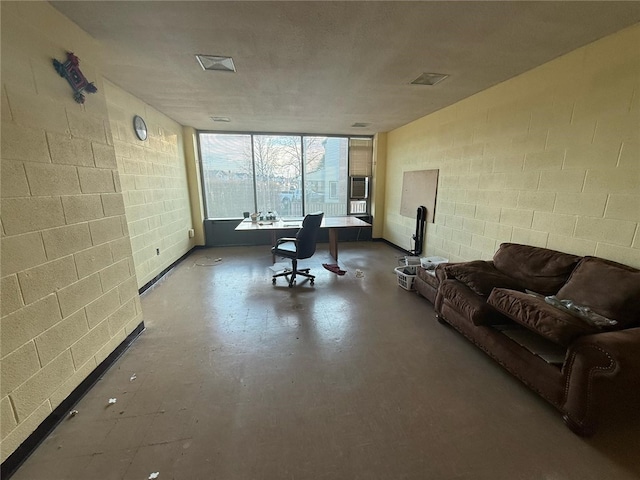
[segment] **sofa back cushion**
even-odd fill
[[[442,267],[447,279],[455,279],[462,283],[477,294],[485,297],[489,295],[493,288],[497,288],[523,289],[520,283],[509,276],[501,272],[494,267],[492,262],[477,260],[474,261],[448,264]]]
[[[582,257],[543,248],[525,245],[509,243],[503,243],[493,257],[493,261],[495,268],[514,279],[525,288],[544,295],[554,295],[565,283]]]
[[[575,304],[586,306],[601,315],[618,322],[617,329],[640,325],[640,270],[608,260],[594,257],[584,257],[573,272],[565,286],[564,285],[556,295],[560,299],[572,300]]]

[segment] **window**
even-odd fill
[[[326,216],[342,216],[347,214],[348,146],[348,138],[342,137],[304,137],[305,141],[305,162],[304,160],[306,213],[316,211],[324,211]],[[334,196],[330,190],[332,183],[336,183],[336,191]]]
[[[291,212],[283,212],[285,207],[290,211],[293,205],[301,205],[302,194],[301,185],[301,140],[298,136],[253,135],[256,190],[256,211],[263,212],[276,212],[280,214]]]
[[[253,169],[251,135],[225,135],[199,134],[200,143],[202,179],[207,218],[225,218],[242,216],[242,212],[247,211],[254,212],[254,174]]]
[[[244,212],[275,212],[283,216],[302,216],[309,212],[323,211],[327,217],[347,215],[348,199],[348,182],[350,147],[350,137],[258,134],[232,134],[199,132],[199,143],[206,214],[207,218],[240,218]],[[362,138],[358,141],[359,153],[363,148]],[[369,141],[368,147],[371,151],[371,139],[364,139]]]

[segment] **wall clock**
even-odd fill
[[[133,124],[136,135],[139,139],[143,141],[147,139],[147,127],[145,122],[143,118],[137,115],[135,115],[133,120]]]

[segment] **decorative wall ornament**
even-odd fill
[[[74,100],[78,103],[82,104],[85,102],[85,98],[82,92],[95,93],[97,92],[97,88],[93,83],[88,81],[79,68],[79,59],[71,52],[67,52],[67,60],[63,63],[53,58],[53,63],[54,67],[60,76],[65,78],[71,86],[74,91]]]

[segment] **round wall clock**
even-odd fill
[[[139,139],[143,141],[147,139],[147,127],[145,122],[141,116],[135,115],[133,120],[133,124],[136,135]]]

